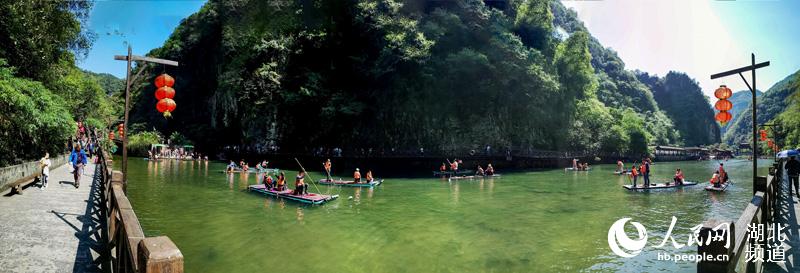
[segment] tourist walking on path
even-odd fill
[[[44,157],[40,160],[40,164],[42,169],[41,175],[41,184],[40,189],[46,188],[48,186],[48,182],[50,171],[50,167],[52,164],[50,159],[49,158],[49,153],[45,153]]]
[[[800,199],[800,191],[798,191],[798,187],[800,186],[798,182],[798,176],[800,176],[800,161],[797,160],[795,156],[791,156],[785,165],[789,179],[790,183],[789,187],[790,189],[790,194],[791,196],[792,185],[794,186],[795,194]]]
[[[83,167],[87,162],[87,158],[85,152],[80,147],[76,145],[70,155],[70,162],[73,168],[74,184],[75,188],[79,188],[80,183],[80,179]]]

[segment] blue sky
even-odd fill
[[[710,75],[750,64],[750,53],[756,53],[756,62],[771,61],[771,66],[757,70],[757,88],[765,90],[792,73],[800,69],[800,16],[796,15],[800,8],[800,1],[792,0],[758,1],[642,0],[562,1],[566,6],[574,8],[591,33],[605,46],[615,49],[626,64],[628,69],[637,69],[663,76],[670,70],[681,71],[698,80],[705,94],[713,99],[713,90],[721,84],[725,84],[737,91],[747,89],[739,76],[730,76],[723,79],[710,80]],[[750,81],[749,73],[745,76]]]
[[[637,69],[661,75],[673,70],[685,72],[698,81],[706,94],[711,97],[715,88],[721,84],[726,84],[736,91],[747,88],[739,77],[730,77],[720,80],[710,80],[709,75],[749,64],[751,52],[756,54],[757,62],[769,60],[772,66],[758,70],[758,88],[764,90],[800,68],[800,17],[796,13],[800,8],[800,1],[790,0],[763,1],[635,0],[575,1],[561,0],[565,5],[575,9],[590,31],[603,45],[615,49],[626,64],[628,69]],[[118,77],[124,77],[125,67],[124,62],[112,60],[114,54],[125,54],[127,42],[133,46],[134,54],[142,55],[154,48],[161,46],[181,20],[200,9],[206,0],[158,1],[96,1],[90,18],[89,27],[99,35],[87,59],[79,61],[79,66],[90,71],[110,73]]]
[[[112,60],[114,55],[125,55],[127,51],[127,43],[131,44],[134,55],[144,55],[152,49],[162,46],[168,37],[179,24],[181,20],[198,11],[206,1],[202,0],[160,1],[135,1],[121,0],[105,1],[96,1],[90,16],[89,28],[96,32],[98,36],[89,54],[85,59],[78,62],[79,67],[91,71],[109,73],[124,79],[126,67],[125,62]]]

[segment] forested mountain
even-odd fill
[[[679,144],[683,141],[670,118],[660,109],[649,88],[638,80],[613,51],[605,48],[589,34],[574,13],[556,1],[414,1],[374,0],[344,1],[211,1],[195,14],[185,19],[162,47],[154,50],[149,55],[181,62],[180,68],[149,67],[146,80],[136,83],[133,122],[156,127],[166,135],[178,130],[203,147],[244,144],[252,147],[276,144],[287,150],[308,150],[314,147],[361,148],[442,151],[473,149],[488,145],[519,150],[536,149],[645,154],[648,144]],[[176,77],[177,108],[170,120],[155,111],[153,78],[164,71]]]
[[[592,56],[592,65],[595,69],[599,84],[597,93],[600,101],[610,108],[621,109],[631,109],[646,121],[644,129],[652,135],[651,144],[682,144],[680,136],[673,123],[659,107],[653,97],[651,90],[638,79],[633,71],[625,70],[625,65],[614,50],[602,46],[596,38],[592,37],[589,43],[589,49]],[[553,23],[556,29],[556,35],[560,37],[576,32],[588,32],[574,10],[568,9],[558,1],[552,1],[551,6],[554,16]]]
[[[757,101],[757,123],[762,124],[766,123],[775,118],[782,112],[786,110],[789,103],[788,97],[796,92],[797,78],[800,73],[799,71],[793,74],[788,76],[768,89]],[[751,104],[747,102],[747,106],[738,115],[734,115],[731,123],[724,136],[724,141],[730,144],[734,144],[752,141],[752,116]],[[748,99],[751,100],[750,95],[747,94]]]
[[[729,99],[733,105],[731,110],[729,111],[733,117],[738,117],[745,108],[750,107],[752,100],[752,96],[750,90],[743,90],[732,93],[734,94]],[[720,133],[724,136],[726,131],[734,122],[730,122],[720,126]],[[757,90],[756,95],[759,99],[764,93],[762,90]]]
[[[714,118],[715,112],[709,105],[709,99],[703,93],[697,82],[684,73],[672,71],[662,78],[646,73],[638,73],[637,77],[651,89],[658,104],[674,122],[676,129],[680,132],[684,145],[691,146],[697,146],[718,143],[721,137],[719,127]]]

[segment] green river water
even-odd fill
[[[703,188],[707,183],[681,189],[668,189],[645,193],[632,193],[620,187],[628,182],[627,176],[613,175],[613,165],[594,166],[591,172],[566,172],[562,170],[547,170],[507,173],[496,179],[451,181],[434,178],[388,179],[382,185],[372,189],[345,188],[318,185],[320,192],[339,194],[338,200],[319,206],[305,206],[248,192],[246,186],[258,182],[255,174],[223,174],[225,164],[178,161],[151,162],[135,158],[129,162],[129,196],[147,236],[167,235],[176,243],[184,255],[186,272],[536,272],[695,272],[695,263],[685,262],[657,261],[658,252],[673,254],[696,252],[696,246],[676,249],[669,244],[663,249],[655,248],[663,239],[673,216],[679,218],[673,238],[686,243],[691,228],[709,218],[736,219],[752,196],[751,161],[731,160],[724,163],[734,183],[723,193],[706,192]],[[607,234],[612,223],[625,216],[647,227],[649,239],[644,251],[634,258],[622,258],[613,254],[608,245]],[[715,161],[696,162],[659,162],[653,166],[653,182],[661,183],[671,178],[675,168],[683,168],[687,180],[706,181],[719,164]],[[759,161],[761,175],[770,161]],[[320,173],[312,173],[311,178],[320,179]],[[296,173],[287,172],[288,178]]]

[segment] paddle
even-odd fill
[[[296,162],[297,162],[301,169],[309,178],[310,181],[311,179],[311,184],[314,185],[317,192],[321,193],[321,192],[316,185],[313,179],[310,175],[304,168],[297,158],[294,158]]]

